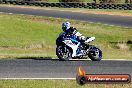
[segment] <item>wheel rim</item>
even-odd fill
[[[100,50],[96,48],[97,49],[95,49],[91,51],[91,55],[97,60],[102,58],[102,54]]]
[[[100,59],[102,57],[101,53],[99,49],[96,49],[95,52],[95,56],[93,56],[97,59]]]
[[[65,50],[64,51],[64,47],[60,46],[59,48],[58,46],[58,52],[60,56],[64,59],[68,59],[70,55],[69,51],[65,46]]]

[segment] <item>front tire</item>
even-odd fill
[[[93,61],[100,61],[102,58],[102,52],[99,48],[95,47],[92,47],[92,50],[91,48],[88,54],[88,57]]]
[[[72,53],[69,47],[65,46],[57,46],[56,51],[56,55],[58,56],[59,60],[64,61],[66,61],[72,58]]]

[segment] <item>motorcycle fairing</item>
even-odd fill
[[[76,52],[78,47],[80,44],[81,43],[75,40],[70,38],[66,38],[63,42],[68,46],[71,47],[73,52],[72,57],[75,57],[76,56]],[[75,42],[78,42],[78,44],[73,43],[72,40]]]

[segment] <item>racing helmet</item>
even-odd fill
[[[62,23],[62,30],[65,31],[70,28],[70,22],[66,22]]]

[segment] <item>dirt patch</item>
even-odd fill
[[[116,47],[122,50],[129,50],[129,48],[126,43],[119,43],[115,46],[118,46]]]

